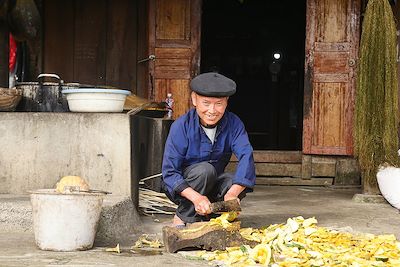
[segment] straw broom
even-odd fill
[[[396,27],[392,11],[388,0],[369,0],[367,6],[363,23],[360,50],[360,56],[356,91],[355,120],[355,151],[359,161],[363,182],[363,192],[370,194],[379,193],[376,176],[378,166],[385,162],[395,166],[399,166],[399,158],[397,154],[398,146],[398,136],[397,129],[399,121],[397,67],[396,42]]]
[[[158,214],[174,214],[177,207],[177,205],[172,202],[168,199],[164,193],[155,192],[155,191],[144,188],[139,188],[139,208],[143,211],[145,215]]]

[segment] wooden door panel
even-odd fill
[[[148,86],[150,99],[157,101],[161,101],[165,100],[167,93],[172,93],[174,100],[174,119],[185,113],[190,107],[190,97],[189,82],[192,77],[198,73],[199,69],[199,60],[200,12],[201,0],[149,0],[149,53],[155,55],[155,61],[149,62],[149,82]]]
[[[155,48],[155,54],[157,58],[171,59],[178,58],[190,58],[191,54],[191,49],[189,48]]]
[[[349,73],[349,67],[348,63],[349,57],[349,52],[339,52],[333,51],[331,52],[315,52],[314,61],[314,73],[321,74],[326,74]]]
[[[316,23],[317,35],[316,42],[347,42],[349,37],[347,33],[348,19],[349,14],[348,12],[350,0],[319,0],[316,4],[316,13],[317,15],[315,19]]]
[[[190,79],[190,70],[191,66],[190,63],[191,53],[191,49],[187,48],[155,48],[155,55],[157,60],[154,63],[154,74],[157,79],[161,78],[168,79]]]
[[[184,0],[157,0],[156,7],[157,5],[156,14],[156,35],[157,39],[166,40],[190,40],[190,1]]]
[[[309,0],[307,6],[306,66],[303,144],[303,152],[307,154],[352,155],[353,151],[353,119],[355,82],[354,78],[355,66],[358,51],[359,33],[359,22],[360,0],[342,0],[338,1],[328,0]]]
[[[314,46],[314,50],[315,52],[320,51],[349,51],[350,49],[350,45],[348,42],[344,42],[328,43],[315,42]]]
[[[344,132],[341,122],[345,116],[345,110],[343,105],[346,88],[343,87],[343,83],[333,83],[328,85],[325,83],[316,83],[314,92],[313,93],[314,103],[316,112],[316,116],[314,118],[314,124],[318,126],[317,131],[314,131],[313,146],[318,147],[326,147],[333,148],[339,144],[343,147],[345,145]]]

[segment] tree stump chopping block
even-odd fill
[[[168,227],[170,226],[163,227],[163,241],[167,252],[172,253],[176,252],[179,250],[189,248],[196,248],[214,251],[215,250],[224,250],[228,247],[244,245],[246,244],[251,245],[255,245],[255,242],[244,239],[239,232],[240,226],[240,222],[234,222],[231,227],[225,228],[219,225],[211,224],[208,222],[199,222],[183,228]]]

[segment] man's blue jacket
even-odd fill
[[[236,172],[233,179],[233,184],[238,184],[247,187],[247,192],[251,191],[255,183],[255,169],[253,155],[253,149],[249,141],[247,133],[241,120],[233,113],[226,111],[222,118],[218,123],[214,144],[212,144],[200,124],[199,118],[195,109],[191,109],[185,114],[178,118],[172,125],[166,142],[162,166],[162,170],[163,180],[169,193],[174,197],[189,186],[182,176],[183,171],[186,167],[199,162],[210,162],[215,168],[218,175],[222,174],[231,157],[233,152],[239,161]]]

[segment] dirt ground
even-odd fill
[[[321,226],[346,229],[352,231],[379,234],[393,233],[400,240],[399,211],[386,203],[377,204],[367,203],[357,203],[352,200],[353,194],[360,193],[358,188],[346,189],[337,189],[322,187],[273,186],[257,186],[254,192],[248,195],[242,202],[242,211],[239,218],[243,227],[260,227],[271,224],[285,222],[287,218],[301,215],[306,218],[315,216]],[[180,254],[170,254],[161,250],[141,251],[131,252],[130,249],[138,235],[131,235],[132,244],[123,244],[123,253],[120,254],[105,252],[105,248],[95,246],[92,250],[72,252],[56,252],[39,250],[35,244],[33,233],[8,233],[0,235],[0,266],[145,266],[209,266],[208,262],[184,259]],[[138,226],[139,232],[160,235],[163,226],[170,224],[171,216],[157,216],[142,217],[142,223]]]

